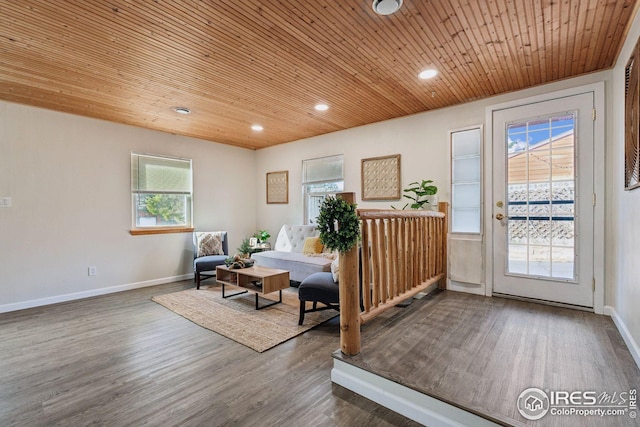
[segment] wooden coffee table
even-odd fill
[[[255,303],[256,311],[282,302],[282,290],[290,287],[289,272],[285,270],[276,269],[255,265],[251,267],[239,269],[231,269],[226,266],[216,266],[216,280],[222,284],[222,294],[223,298],[228,298],[237,295],[246,293],[250,291],[255,293]],[[276,291],[279,291],[279,300],[269,304],[259,306],[258,302],[259,296],[271,293]],[[246,289],[241,292],[237,292],[229,295],[225,295],[225,286],[228,285]]]

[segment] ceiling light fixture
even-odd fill
[[[258,124],[255,124],[251,126],[251,129],[254,131],[259,132],[264,130],[263,126],[262,126]]]
[[[419,73],[418,76],[421,79],[429,79],[435,77],[438,73],[438,71],[434,69],[428,69]]]
[[[380,15],[389,15],[394,13],[399,10],[403,3],[403,0],[373,0],[372,7],[375,12]]]
[[[315,110],[320,111],[325,111],[329,109],[329,106],[326,104],[320,103],[314,106]]]
[[[176,113],[186,115],[191,113],[191,111],[189,108],[185,107],[174,107],[173,109]]]

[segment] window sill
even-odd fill
[[[180,227],[178,228],[164,227],[162,228],[156,228],[134,229],[130,230],[130,235],[143,235],[158,234],[181,233],[189,233],[194,231],[194,227]]]

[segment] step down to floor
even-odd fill
[[[434,398],[350,364],[341,360],[343,356],[338,349],[334,355],[331,376],[332,382],[417,422],[432,427],[457,427],[466,426],[493,427],[503,425],[486,419],[455,406]]]

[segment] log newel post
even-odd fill
[[[359,291],[358,268],[358,249],[356,245],[345,253],[340,253],[339,266],[339,293],[340,315],[340,344],[342,353],[349,355],[355,355],[359,353],[361,348],[360,323]],[[350,203],[355,203],[355,193],[350,192],[346,193],[338,193],[338,197]]]
[[[449,211],[448,213],[449,205],[447,202],[439,202],[438,207],[439,212],[441,212],[445,214],[443,221],[442,238],[442,245],[440,249],[442,252],[441,256],[442,262],[442,271],[444,276],[440,282],[439,287],[441,289],[447,289],[448,271],[448,250],[447,246],[448,240],[448,223]]]

